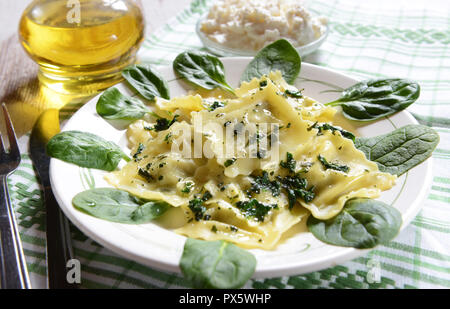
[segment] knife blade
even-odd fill
[[[50,111],[46,110],[37,121],[32,130],[29,143],[30,149],[30,156],[40,181],[44,192],[44,199],[46,214],[47,265],[47,284],[49,289],[75,289],[80,287],[77,283],[69,283],[67,279],[67,262],[74,258],[71,241],[69,222],[62,212],[52,191],[49,174],[50,157],[46,153],[46,145],[49,139],[54,135],[59,132],[59,121],[58,110]]]

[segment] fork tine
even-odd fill
[[[4,155],[6,151],[4,145],[2,135],[0,131],[0,157]]]
[[[5,152],[5,150],[2,137],[0,133],[0,158]]]
[[[10,146],[10,150],[9,155],[13,157],[17,160],[18,158],[20,161],[20,152],[15,133],[10,116],[7,110],[6,105],[5,103],[2,103],[2,107],[4,115],[7,131]]]

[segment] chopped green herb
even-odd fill
[[[233,130],[234,134],[234,135],[238,135],[239,134],[243,131],[244,127],[244,123],[242,121],[240,122],[235,125]]]
[[[329,163],[324,157],[319,154],[318,156],[318,160],[321,162],[325,169],[331,169],[344,172],[346,173],[348,172],[350,168],[349,167],[345,165],[341,165],[333,163]]]
[[[248,201],[240,201],[236,203],[236,205],[239,209],[246,217],[250,217],[253,218],[258,221],[263,222],[265,217],[268,213],[271,210],[278,207],[277,204],[273,204],[267,205],[262,203],[255,199],[252,199]]]
[[[327,123],[323,123],[325,124],[319,126],[317,121],[312,126],[307,129],[309,131],[312,129],[318,129],[318,133],[317,134],[318,136],[323,135],[323,131],[328,130],[329,130],[333,133],[331,134],[335,134],[336,131],[341,133],[341,135],[345,138],[350,139],[353,141],[355,141],[355,135],[350,132],[345,130],[341,128],[335,127]]]
[[[236,160],[236,158],[231,158],[233,159],[229,159],[224,162],[224,166],[227,167],[231,166]]]
[[[312,162],[303,162],[300,164],[301,168],[297,173],[308,173],[310,169],[313,164]]]
[[[204,207],[204,202],[208,200],[212,197],[211,193],[208,191],[206,191],[201,198],[197,197],[189,201],[189,206],[188,206],[194,214],[195,220],[199,221],[202,220],[209,220],[210,216],[209,215],[205,215],[206,209],[205,205]]]
[[[168,145],[170,141],[171,136],[172,138],[172,133],[168,133],[165,137],[164,140]]]
[[[218,101],[214,101],[212,105],[209,106],[209,111],[213,111],[218,108],[226,106],[225,105],[225,103],[223,102]]]
[[[295,173],[296,166],[296,162],[293,158],[293,156],[291,153],[287,152],[286,155],[286,161],[282,161],[280,162],[280,166],[289,170],[289,172],[294,173]]]
[[[257,133],[253,135],[249,138],[249,142],[250,144],[254,144],[256,142],[258,146],[260,141],[260,140],[266,136],[265,134],[259,131]]]
[[[221,192],[225,191],[226,187],[222,181],[221,183],[217,184],[217,185]]]
[[[239,198],[239,194],[234,195],[236,196],[229,197],[228,195],[228,197],[231,201],[236,199]]]
[[[139,143],[137,150],[135,154],[133,154],[133,158],[135,161],[135,162],[139,161],[138,157],[142,152],[145,148],[145,146],[141,143]]]
[[[206,201],[210,199],[211,197],[212,199],[212,196],[210,192],[208,191],[206,191],[203,195],[201,199],[204,201]]]
[[[288,195],[289,205],[289,210],[294,206],[297,199],[300,198],[304,200],[307,203],[311,202],[314,199],[315,195],[314,191],[314,187],[307,189],[308,184],[306,179],[302,178],[297,175],[293,176],[287,176],[283,178],[279,177],[278,178],[281,183],[282,188],[285,189]]]
[[[271,192],[273,197],[279,196],[280,194],[280,183],[276,181],[272,181],[270,180],[267,172],[263,171],[261,176],[256,176],[252,177],[253,181],[250,191],[254,193],[259,194],[263,191],[267,191]]]
[[[307,131],[311,131],[313,129],[318,129],[318,124],[317,120],[314,124],[307,128]]]
[[[203,200],[198,198],[194,198],[194,199],[189,201],[189,207],[194,214],[195,220],[199,221],[203,219],[206,208],[203,204]]]
[[[299,91],[295,91],[287,89],[287,90],[283,93],[287,96],[295,98],[302,98],[303,96],[302,92],[298,90]]]
[[[285,93],[277,91],[276,94],[280,96],[283,96],[284,98],[288,98],[288,97]]]
[[[194,183],[190,182],[186,182],[188,183],[185,183],[184,188],[180,191],[183,193],[190,193],[192,188],[193,188]]]
[[[176,122],[179,115],[174,115],[173,119],[169,121],[169,119],[163,118],[158,118],[156,121],[156,123],[153,129],[156,131],[163,131],[168,129],[172,124]]]
[[[293,176],[287,176],[285,177],[277,176],[275,180],[270,180],[267,172],[263,171],[261,176],[252,177],[253,180],[252,185],[246,192],[247,196],[251,198],[253,194],[259,194],[263,191],[267,191],[271,192],[273,197],[279,196],[283,188],[288,196],[289,205],[289,209],[292,209],[296,202],[299,197],[308,203],[314,199],[315,195],[314,191],[314,186],[307,189],[308,185],[307,180],[300,177],[298,173]]]
[[[266,151],[263,149],[261,149],[257,151],[256,155],[258,159],[262,159],[265,158],[266,155]]]
[[[214,224],[211,229],[212,232],[217,233],[217,231],[218,231],[216,226]]]
[[[138,174],[142,177],[148,182],[150,182],[154,180],[153,176],[146,170],[145,170],[141,168],[138,169]]]

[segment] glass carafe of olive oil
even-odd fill
[[[143,40],[144,30],[144,20],[140,2],[133,0],[34,0],[24,12],[19,25],[19,34],[21,42],[26,51],[39,65],[39,80],[45,86],[56,92],[67,94],[94,94],[113,85],[121,80],[121,71],[127,66],[134,63],[136,59],[136,53]]]

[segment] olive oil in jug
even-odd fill
[[[27,7],[22,16],[19,26],[19,36],[22,44],[26,51],[39,65],[39,71],[38,76],[41,83],[56,92],[70,94],[94,94],[113,85],[122,80],[120,72],[127,66],[135,62],[137,51],[143,40],[144,30],[144,19],[142,14],[140,2],[132,0],[35,0]]]

